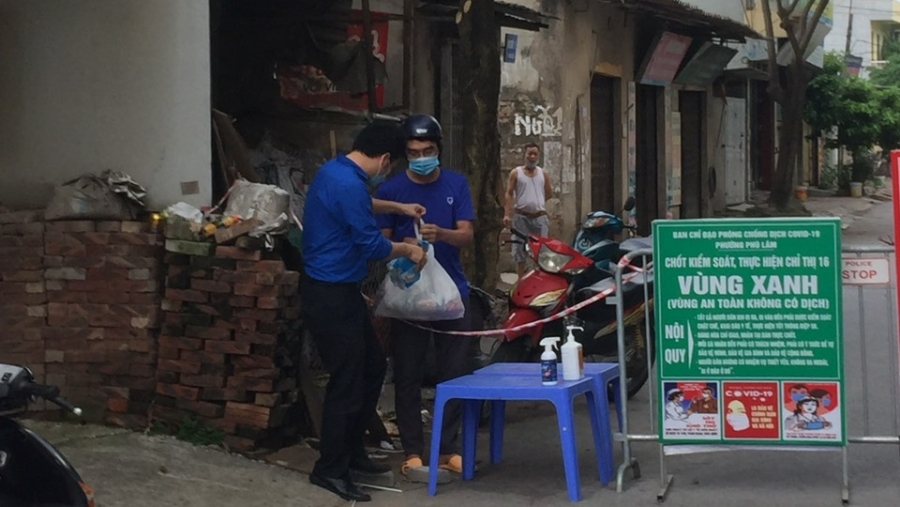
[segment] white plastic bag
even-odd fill
[[[457,285],[435,258],[433,245],[427,252],[427,261],[421,272],[419,280],[407,289],[399,288],[392,282],[389,275],[385,276],[376,296],[377,301],[374,312],[376,316],[413,321],[440,321],[461,319],[465,314],[465,307]]]
[[[238,179],[231,188],[226,209],[224,213],[227,216],[238,216],[245,221],[255,217],[261,222],[263,227],[284,226],[288,221],[287,213],[290,208],[290,195],[282,188],[272,185],[253,183]]]
[[[135,220],[144,207],[143,198],[146,194],[146,190],[123,173],[108,170],[98,175],[86,174],[57,186],[44,214],[45,220]]]

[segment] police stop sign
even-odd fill
[[[867,259],[855,258],[843,258],[842,279],[844,284],[851,285],[883,285],[890,283],[890,265],[888,259],[884,258]]]

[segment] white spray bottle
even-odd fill
[[[542,385],[549,386],[558,385],[557,354],[552,350],[557,347],[558,342],[560,341],[560,337],[549,337],[541,340],[540,343],[545,349],[541,356],[541,367]]]
[[[581,344],[575,340],[573,330],[577,329],[583,331],[583,327],[567,325],[568,333],[565,344],[561,347],[561,351],[563,367],[563,379],[569,381],[580,380],[583,376],[584,367],[583,348]]]

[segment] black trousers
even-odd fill
[[[425,441],[421,413],[421,391],[425,370],[430,331],[420,329],[399,321],[394,321],[392,343],[397,422],[401,441],[406,455],[424,456]],[[435,352],[439,383],[472,373],[471,350],[472,338],[434,333]],[[456,454],[460,453],[459,438],[462,414],[461,400],[451,400],[445,407],[440,454]],[[465,299],[466,315],[460,320],[426,323],[418,323],[426,327],[448,331],[470,331],[469,301]]]
[[[365,303],[356,284],[335,284],[316,281],[306,278],[301,290],[304,320],[326,369],[330,375],[323,406],[322,433],[320,437],[320,457],[313,470],[316,475],[332,478],[346,477],[349,473],[349,466],[352,458],[365,456],[363,437],[377,406],[386,371],[386,359],[378,341]]]

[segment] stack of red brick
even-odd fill
[[[94,416],[106,415],[108,421],[128,426],[145,425],[155,387],[156,344],[161,299],[158,280],[162,255],[161,237],[148,232],[144,223],[112,221],[71,221],[43,222],[41,212],[21,211],[0,214],[0,360],[29,366],[41,381],[60,387],[66,397],[87,409]]]
[[[160,321],[159,277],[163,251],[161,235],[148,232],[148,225],[142,222],[95,221],[61,221],[45,223],[44,276],[47,299],[47,327],[44,333],[48,383],[63,386],[65,394],[84,403],[87,399],[107,408],[111,421],[130,426],[145,424],[155,387],[156,361],[155,340]]]
[[[298,273],[286,271],[284,263],[273,254],[204,242],[170,239],[165,242],[142,222],[82,221],[43,222],[41,212],[0,212],[0,361],[29,365],[40,380],[60,387],[67,398],[114,423],[130,427],[146,427],[148,415],[180,424],[187,415],[201,416],[224,430],[229,446],[241,451],[275,445],[298,429],[296,422],[285,423],[285,415],[300,397],[296,382],[301,355],[299,329]]]
[[[44,225],[39,212],[0,212],[0,361],[29,366],[41,381],[45,376],[43,335],[46,322],[47,302],[43,275]]]
[[[284,415],[298,397],[296,385],[299,345],[296,329],[299,307],[296,295],[300,273],[287,271],[281,260],[258,251],[208,243],[169,239],[166,243],[166,286],[162,306],[165,314],[159,344],[158,381],[153,416],[165,421],[179,422],[189,415],[199,416],[221,428],[226,435],[226,443],[235,450],[249,451],[259,446],[275,445],[285,434]]]

